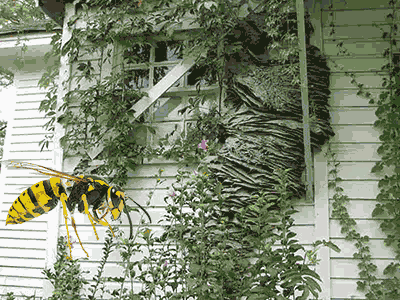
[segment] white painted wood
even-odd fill
[[[335,23],[339,25],[338,30],[339,39],[348,33],[348,39],[345,43],[352,55],[347,58],[336,56],[337,49],[332,37],[328,37],[329,12],[322,11],[323,28],[315,28],[321,33],[315,35],[313,44],[326,51],[329,56],[343,67],[332,75],[331,87],[332,95],[330,101],[332,107],[333,127],[336,133],[334,140],[333,149],[338,151],[338,159],[341,163],[339,174],[345,181],[340,184],[351,199],[348,208],[350,216],[356,219],[357,227],[362,235],[367,234],[374,238],[370,243],[374,261],[378,266],[378,278],[383,278],[383,270],[395,254],[382,244],[384,236],[375,220],[371,216],[378,190],[378,176],[368,173],[374,162],[380,159],[376,152],[380,144],[378,138],[379,132],[373,128],[375,106],[368,105],[368,101],[356,96],[356,89],[343,72],[349,70],[358,71],[357,77],[374,95],[378,95],[382,76],[376,72],[385,61],[379,56],[385,42],[376,42],[377,31],[371,29],[369,16],[380,22],[384,22],[382,11],[365,11],[339,10],[340,3],[335,14]],[[3,169],[0,179],[1,210],[3,214],[0,218],[0,237],[1,245],[12,243],[12,247],[1,246],[0,259],[0,293],[4,293],[6,287],[7,291],[24,292],[28,295],[32,294],[32,288],[21,287],[21,281],[31,277],[37,278],[29,283],[41,293],[47,289],[40,289],[42,280],[38,274],[45,264],[51,266],[49,257],[45,250],[50,242],[55,247],[55,239],[50,240],[49,236],[57,236],[51,230],[50,224],[56,224],[54,232],[60,227],[60,232],[65,235],[65,227],[62,220],[55,221],[55,212],[41,216],[12,230],[4,230],[5,213],[26,184],[41,180],[40,176],[34,176],[29,172],[23,174],[16,170]],[[356,290],[358,275],[357,261],[351,257],[356,250],[353,243],[345,241],[338,222],[329,218],[332,207],[332,192],[327,190],[327,162],[320,152],[315,157],[315,206],[300,204],[294,207],[300,211],[294,216],[295,222],[294,230],[307,251],[313,241],[321,239],[330,240],[341,248],[343,252],[337,253],[322,246],[317,252],[320,262],[315,268],[323,280],[321,293],[319,299],[328,300],[332,298],[349,298],[352,294],[361,299],[365,296]],[[37,142],[41,140],[43,132],[39,126],[45,122],[40,115],[33,116],[32,112],[44,97],[44,93],[33,86],[29,78],[41,78],[36,74],[23,74],[26,80],[18,80],[18,116],[10,121],[9,125],[12,130],[7,131],[5,150],[5,158],[22,159],[30,158],[41,164],[51,166],[54,159],[56,168],[61,170],[62,154],[60,150],[55,158],[51,151],[38,152]],[[175,182],[176,164],[153,159],[150,163],[141,166],[130,176],[126,192],[141,204],[146,204],[148,193],[154,188],[155,180],[152,176],[156,173],[158,168],[163,168],[166,181],[156,188],[149,211],[153,219],[151,227],[158,235],[161,231],[160,224],[156,224],[165,211],[164,197],[170,193],[169,187]],[[96,226],[100,239],[96,240],[87,217],[81,214],[76,214],[78,229],[85,248],[91,256],[90,262],[82,262],[82,269],[96,271],[98,262],[101,258],[101,250],[106,228],[102,226]],[[179,72],[163,79],[164,83],[153,90],[138,106],[138,110],[144,111],[158,99],[163,105],[172,99],[160,98],[162,93],[184,73],[182,64]],[[159,119],[159,126],[169,130],[177,122],[176,107],[171,115]],[[106,265],[107,274],[117,277],[121,270],[115,263],[119,258],[118,253],[112,253],[112,262]],[[124,232],[129,233],[126,216],[122,216],[122,228]],[[183,98],[188,97],[191,92],[175,92]],[[76,244],[73,251],[79,255],[84,253]],[[356,20],[357,15],[368,21],[361,24]],[[320,14],[316,12],[314,26],[319,23]],[[27,243],[35,243],[35,249],[24,247]],[[136,230],[140,218],[133,218]],[[134,259],[139,259],[148,252],[144,252]],[[26,278],[20,278],[22,269]],[[22,240],[13,241],[16,235]],[[69,67],[64,64],[64,68],[68,73]],[[135,285],[136,290],[140,289],[140,285]],[[31,111],[23,112],[24,107]],[[18,287],[8,287],[13,284]],[[363,5],[359,0],[358,6]]]
[[[2,213],[0,217],[0,231],[6,231],[12,235],[15,233],[10,230],[5,230],[5,222],[10,204],[6,202],[6,196],[5,198],[6,190],[6,186],[5,181],[7,174],[6,165],[3,161],[2,166],[2,170],[0,173],[0,191],[1,211]],[[3,149],[3,160],[9,159],[9,150],[11,142],[10,135],[11,137],[11,129],[13,126],[13,118],[8,118],[7,121],[8,121],[5,139]],[[7,283],[8,269],[6,268],[2,268],[2,272],[0,275],[0,286],[3,290],[0,289],[0,293],[4,293],[4,287]],[[5,265],[9,258],[0,254],[0,265]],[[10,102],[11,106],[9,110],[10,112],[14,113],[14,107],[13,102],[15,102],[15,96],[13,96],[14,101]],[[1,245],[5,245],[4,238],[0,238]]]
[[[315,218],[314,241],[321,240],[330,241],[329,228],[329,203],[328,180],[328,176],[327,161],[321,152],[314,155],[315,187]],[[316,267],[316,272],[320,275],[322,282],[320,284],[322,291],[319,295],[319,299],[330,299],[331,292],[330,287],[330,281],[331,267],[329,253],[330,253],[330,249],[322,245],[317,252],[317,259],[321,260]]]
[[[51,41],[51,36],[54,34],[49,33],[43,34],[41,33],[37,34],[38,33],[30,35],[28,40],[23,42],[29,47],[30,46],[34,46],[49,45]],[[2,37],[0,45],[0,49],[3,48],[14,48],[18,47],[16,45],[18,41],[18,38],[14,37],[8,37],[4,38]]]
[[[196,62],[197,58],[192,56],[187,58],[177,65],[159,82],[151,89],[150,89],[148,93],[148,97],[144,97],[134,105],[131,109],[135,111],[134,115],[135,119],[137,118],[151,105],[163,94],[169,89],[172,84],[173,84],[185,74]]]
[[[61,202],[54,210],[52,217],[48,222],[47,235],[46,262],[46,268],[51,268],[56,260],[57,248],[57,241],[59,234],[59,223],[64,224],[64,218],[59,216],[62,211],[60,208]],[[63,83],[69,78],[71,70],[71,66],[68,62],[68,54],[60,57],[59,86],[57,96],[57,109],[63,104],[64,95],[68,92],[70,88],[69,84]],[[64,130],[61,124],[56,122],[55,125],[54,138],[53,163],[54,169],[62,171],[63,163],[63,150],[60,144],[60,139],[64,134]],[[68,42],[72,35],[72,31],[67,24],[70,17],[75,14],[75,5],[71,3],[65,3],[65,14],[63,27],[61,47],[62,47]],[[54,288],[50,282],[46,280],[43,280],[43,292],[45,297],[50,297]]]
[[[20,172],[12,177],[11,173],[17,170],[11,170],[8,174],[7,163],[3,163],[0,181],[1,200],[0,233],[0,264],[2,265],[0,277],[0,295],[9,290],[12,285],[21,290],[29,285],[30,289],[25,289],[27,295],[31,295],[35,289],[41,288],[41,279],[31,272],[29,268],[44,268],[44,262],[46,242],[46,220],[36,221],[32,221],[28,223],[5,226],[5,221],[10,207],[12,203],[18,196],[21,192],[34,183],[25,170],[18,170]],[[29,151],[23,146],[27,145],[23,139],[30,135],[18,129],[17,123],[29,129],[29,119],[20,118],[20,120],[17,119],[16,110],[20,102],[20,91],[30,85],[37,84],[37,77],[41,74],[32,73],[31,79],[24,77],[24,72],[17,72],[15,78],[16,94],[9,99],[10,110],[4,148],[4,160],[10,160],[17,159],[26,160],[33,159],[29,155]],[[30,145],[30,150],[39,152],[38,144],[34,145]],[[13,272],[19,266],[27,268],[25,272],[19,268],[17,273]],[[33,108],[28,108],[32,117],[36,110]],[[22,143],[16,145],[15,142],[17,135]],[[22,178],[21,174],[26,174],[27,178]],[[39,140],[43,134],[37,136]],[[42,90],[42,95],[46,92]]]
[[[333,16],[329,16],[332,11],[322,10],[322,14],[324,51],[332,60],[329,64],[333,72],[331,79],[332,95],[330,101],[332,107],[333,127],[336,134],[333,140],[332,150],[338,153],[337,160],[341,163],[339,167],[339,175],[344,181],[339,184],[344,190],[343,194],[351,198],[347,207],[350,217],[355,219],[356,223],[355,229],[362,235],[368,235],[371,239],[369,245],[373,261],[378,267],[377,278],[384,278],[383,270],[392,260],[395,254],[383,244],[384,235],[380,230],[377,222],[370,216],[376,204],[376,197],[379,193],[377,176],[370,173],[371,168],[380,158],[376,151],[381,143],[378,139],[380,132],[372,126],[377,117],[373,115],[377,106],[368,104],[368,100],[357,96],[357,89],[351,82],[350,77],[345,75],[346,71],[356,71],[356,80],[364,85],[376,99],[380,93],[381,83],[386,74],[380,71],[381,66],[387,62],[382,56],[383,50],[389,46],[388,42],[381,40],[382,29],[387,30],[389,26],[384,16],[392,11],[388,9],[367,10],[362,8],[369,6],[377,7],[385,2],[355,2],[349,3],[337,3],[333,4]],[[353,259],[353,253],[358,252],[353,242],[345,241],[345,237],[341,232],[341,227],[337,220],[329,219],[330,239],[342,249],[341,254],[330,250],[331,282],[331,292],[330,297],[337,299],[355,297],[362,299],[366,296],[357,290],[357,282],[359,278],[358,260]],[[342,40],[344,47],[348,50],[349,56],[338,55],[336,44]],[[329,211],[332,211],[333,196],[334,192],[329,190]],[[332,20],[336,26],[334,35],[328,36],[331,29],[329,25]],[[379,24],[382,28],[373,28],[372,24]],[[335,67],[334,62],[340,65]]]
[[[133,120],[132,118],[132,122],[139,117],[145,111],[163,94],[193,66],[197,62],[197,57],[192,56],[185,59],[174,67],[165,77],[148,91],[148,96],[144,97],[135,104],[133,106],[131,109],[135,111]],[[92,148],[88,153],[91,158],[95,158],[102,150],[104,146],[99,142],[99,146]],[[103,140],[105,140],[110,137],[116,134],[114,131],[111,130],[104,135]],[[163,99],[164,103],[169,100],[164,101]],[[200,54],[203,56],[204,54]]]

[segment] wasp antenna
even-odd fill
[[[127,215],[130,226],[130,235],[129,240],[132,240],[133,238],[133,227],[132,223],[128,210],[127,211],[126,205],[124,205],[124,209],[123,209],[126,214]]]
[[[134,200],[132,198],[128,197],[131,201],[132,201],[140,208],[141,208],[142,211],[146,214],[149,219],[150,223],[152,223],[151,217],[150,216],[146,209],[145,209],[138,203]]]

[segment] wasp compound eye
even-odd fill
[[[118,219],[124,207],[124,201],[125,195],[122,189],[118,187],[111,187],[108,192],[108,201],[111,212],[114,220]]]

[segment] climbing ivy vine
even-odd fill
[[[379,139],[382,143],[378,148],[377,153],[381,156],[381,160],[376,163],[371,172],[381,177],[378,184],[379,192],[376,199],[378,201],[371,215],[380,225],[380,229],[386,234],[385,245],[391,247],[396,254],[395,261],[391,263],[384,269],[383,274],[388,277],[381,282],[375,277],[377,266],[372,262],[370,248],[367,243],[371,240],[368,235],[361,236],[355,227],[356,223],[349,215],[346,206],[349,200],[347,196],[343,194],[343,189],[339,185],[342,179],[338,175],[338,167],[340,163],[336,161],[336,155],[329,147],[326,154],[332,168],[329,173],[331,177],[329,187],[334,190],[332,217],[338,219],[342,229],[342,233],[346,234],[346,240],[353,241],[358,251],[352,256],[359,261],[358,266],[361,280],[357,282],[357,290],[364,292],[368,299],[399,299],[400,295],[400,217],[400,205],[398,199],[400,195],[399,186],[399,169],[400,154],[398,145],[400,141],[399,136],[400,100],[399,96],[400,80],[399,56],[397,55],[396,36],[398,30],[397,19],[397,0],[389,1],[392,12],[386,16],[389,27],[389,31],[382,29],[382,39],[388,42],[389,47],[384,50],[383,55],[388,61],[381,69],[388,77],[384,76],[382,82],[382,88],[377,100],[373,97],[370,91],[366,90],[364,84],[358,82],[354,72],[345,72],[345,75],[351,77],[351,83],[359,89],[356,95],[369,100],[369,104],[377,104],[377,108],[375,113],[378,118],[373,125],[381,132]],[[339,55],[350,56],[349,52],[344,45],[344,42],[338,42]],[[332,20],[331,25],[331,35],[335,34],[335,25]],[[332,4],[329,9],[334,9]]]
[[[139,2],[121,1],[115,6],[115,1],[98,0],[94,1],[76,1],[84,10],[70,21],[71,26],[80,19],[88,21],[86,30],[74,29],[72,39],[61,50],[60,33],[56,32],[52,39],[53,50],[45,57],[58,56],[69,52],[70,63],[76,63],[81,55],[99,52],[100,75],[95,73],[95,69],[90,61],[79,63],[78,68],[82,79],[93,82],[90,88],[73,90],[67,93],[64,105],[56,112],[56,94],[59,63],[49,67],[40,81],[40,86],[49,87],[46,100],[41,103],[40,109],[46,112],[50,120],[46,126],[52,132],[57,121],[63,124],[67,129],[61,143],[70,155],[78,154],[87,159],[86,150],[98,143],[97,137],[112,129],[123,134],[113,136],[104,143],[104,149],[97,158],[105,162],[95,170],[100,174],[110,175],[116,169],[120,170],[114,174],[114,180],[120,184],[126,183],[128,170],[133,170],[143,157],[151,158],[161,153],[145,144],[137,144],[131,133],[142,128],[154,133],[152,127],[144,124],[144,118],[132,123],[129,118],[133,113],[128,109],[146,93],[126,88],[121,81],[124,73],[115,73],[107,77],[103,77],[102,62],[113,59],[107,48],[109,44],[124,41],[125,38],[135,36],[135,44],[146,45],[145,34],[162,34],[169,38],[173,37],[173,29],[177,22],[188,12],[192,13],[203,30],[192,34],[193,42],[191,46],[185,49],[185,54],[205,52],[216,53],[224,37],[241,19],[244,12],[249,9],[245,1],[238,1],[229,6],[224,5],[225,1],[181,1],[179,4],[171,1],[149,1]],[[376,114],[378,119],[373,126],[383,131],[380,137],[382,144],[377,151],[382,158],[370,172],[384,176],[379,182],[380,191],[377,200],[379,201],[371,217],[378,217],[384,215],[389,218],[381,220],[381,229],[387,236],[385,242],[387,246],[393,246],[396,252],[396,261],[400,260],[399,196],[399,129],[400,105],[398,93],[400,71],[394,54],[396,42],[395,36],[398,29],[395,23],[397,1],[390,1],[393,13],[387,16],[390,23],[390,31],[383,33],[382,38],[388,41],[390,46],[383,54],[389,61],[381,70],[389,73],[389,79],[384,79],[378,101],[374,99],[369,91],[365,90],[363,84],[357,82],[355,73],[345,72],[351,77],[351,81],[359,90],[357,95],[367,98],[370,104],[378,104]],[[377,279],[373,274],[377,268],[371,261],[368,236],[361,236],[354,227],[356,223],[350,218],[345,206],[348,200],[339,184],[341,180],[337,175],[339,163],[335,159],[335,155],[329,150],[327,154],[332,165],[330,187],[335,191],[332,217],[339,219],[347,240],[354,241],[358,251],[353,257],[361,260],[359,264],[361,281],[357,282],[359,290],[365,292],[367,299],[399,299],[399,262],[391,263],[383,273],[390,278],[377,285]],[[272,13],[262,29],[273,37],[277,36],[276,28],[283,14],[289,11],[293,5],[293,1],[279,1],[275,0],[262,2],[259,9],[267,9]],[[223,73],[224,55],[229,51],[237,51],[244,45],[236,45],[232,47],[222,47],[226,52],[202,59],[199,63],[209,66],[207,73]],[[286,51],[280,51],[279,59],[284,60],[297,52],[296,47],[291,47]],[[185,156],[187,152],[180,150],[168,155],[179,157]],[[291,34],[284,40],[295,45],[296,41]],[[394,167],[394,175],[383,174],[389,167]],[[163,7],[166,12],[161,15],[151,14]],[[269,47],[278,48],[281,41],[276,41]],[[48,146],[51,136],[42,142],[43,146]],[[338,48],[345,54],[345,49],[341,41]],[[97,5],[97,9],[89,8],[88,4]],[[156,24],[163,24],[162,29],[156,29]],[[88,18],[89,10],[95,14]],[[219,85],[223,84],[221,75]]]
[[[184,56],[208,53],[207,57],[200,59],[197,65],[204,70],[202,78],[216,78],[220,87],[224,86],[226,57],[246,48],[245,44],[230,45],[225,38],[244,18],[249,12],[273,11],[262,30],[268,33],[272,39],[271,49],[284,49],[278,52],[277,61],[286,61],[298,52],[295,34],[291,33],[277,39],[278,33],[276,29],[288,12],[294,10],[294,1],[263,1],[255,9],[250,9],[246,1],[233,2],[228,7],[224,1],[217,2],[189,1],[175,2],[171,1],[119,2],[99,0],[95,1],[76,1],[79,12],[68,22],[73,35],[61,51],[58,36],[53,39],[53,55],[69,54],[69,64],[77,64],[77,72],[68,79],[70,83],[75,80],[76,88],[66,93],[64,101],[57,114],[55,110],[56,104],[56,68],[49,68],[39,83],[43,86],[53,85],[40,107],[50,119],[46,126],[51,132],[57,119],[66,129],[65,135],[60,140],[67,156],[81,156],[83,161],[96,160],[98,167],[92,171],[102,175],[111,176],[117,184],[124,185],[127,181],[128,170],[134,170],[136,165],[145,157],[150,159],[160,154],[159,150],[153,148],[147,143],[138,144],[134,135],[140,131],[155,134],[155,129],[145,121],[145,116],[133,121],[133,111],[129,108],[147,94],[136,89],[128,88],[125,80],[124,61],[120,64],[120,70],[104,76],[103,63],[112,63],[113,57],[120,56],[133,44],[140,48],[151,46],[153,42],[148,36],[163,36],[167,39],[173,39],[175,29],[188,14],[199,24],[200,29],[190,32],[190,41],[182,50],[182,45],[178,44],[174,48],[182,51]],[[100,140],[105,147],[96,158],[87,156],[88,150],[99,145]],[[81,57],[97,53],[98,61],[80,61]],[[296,74],[293,79],[298,81],[297,70],[288,64],[288,73]],[[42,143],[42,147],[48,146],[52,137],[50,134]],[[113,53],[109,46],[118,44],[119,53]],[[72,28],[81,21],[86,23],[85,28]],[[180,154],[183,159],[193,157],[185,153]],[[81,82],[91,87],[85,89],[81,88]],[[113,132],[107,139],[103,139],[109,132]],[[198,97],[202,97],[200,89]]]

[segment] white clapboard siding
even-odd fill
[[[84,246],[90,257],[88,261],[82,261],[82,268],[91,272],[84,275],[90,281],[97,272],[97,268],[102,256],[102,249],[105,236],[106,228],[102,226],[97,226],[96,229],[100,240],[96,239],[91,224],[85,215],[77,213],[75,217],[77,225],[77,229]],[[146,166],[135,171],[135,174],[130,174],[130,179],[128,184],[125,188],[127,194],[146,208],[147,193],[153,189],[155,182],[152,176],[156,173],[159,165],[153,163],[148,165],[150,169],[146,170]],[[162,233],[162,227],[156,223],[162,216],[164,212],[164,203],[162,199],[166,194],[169,185],[174,182],[173,177],[176,173],[176,166],[173,174],[170,170],[170,166],[174,167],[174,164],[162,162],[163,167],[169,175],[168,180],[158,187],[153,198],[159,203],[150,203],[156,207],[148,209],[153,221],[150,228],[159,235]],[[159,120],[160,137],[173,130],[175,125],[178,124],[180,131],[184,131],[184,122],[181,116],[174,119],[166,120]],[[165,113],[161,106],[174,115],[178,110],[182,108],[182,103],[175,98],[172,99],[162,100],[158,103],[159,109],[154,108],[154,114],[161,111]],[[106,266],[107,270],[107,276],[117,276],[121,275],[121,268],[115,264],[121,260],[117,251],[111,254]],[[83,62],[90,60],[93,66],[97,66],[100,57],[99,53],[93,53],[93,55],[85,55],[79,58],[79,61],[71,66],[71,75],[75,74],[77,64]],[[75,258],[86,256],[79,244],[74,244],[72,255]],[[129,233],[129,223],[124,213],[121,217],[122,226],[119,227],[128,235]],[[136,231],[139,223],[139,215],[133,212],[131,214],[134,227]],[[60,235],[66,235],[66,229],[62,218],[59,224]],[[72,166],[74,160],[68,160],[64,165],[64,171],[71,171]],[[84,89],[95,83],[82,80],[79,88]],[[71,233],[74,230],[69,226],[70,233],[75,241],[76,240],[75,233]],[[112,70],[112,65],[103,65],[103,69]],[[70,88],[73,89],[78,85],[74,80]],[[156,100],[163,93],[159,93],[151,99]],[[141,285],[138,282],[135,287],[138,292],[140,289]],[[115,288],[114,284],[106,284],[110,289]],[[78,22],[77,27],[85,26],[82,22]],[[177,80],[170,80],[170,86]],[[182,74],[177,76],[181,77],[184,73],[180,70],[177,70]],[[184,71],[188,69],[186,62]],[[141,259],[143,256],[140,256],[134,259]],[[166,89],[165,83],[161,88]],[[194,90],[191,95],[196,95]],[[138,239],[139,243],[144,241]],[[113,224],[119,224],[118,221]]]
[[[362,236],[367,235],[371,237],[369,244],[374,263],[378,266],[377,278],[384,278],[383,269],[393,261],[394,252],[383,244],[384,235],[379,228],[379,224],[370,216],[376,204],[376,197],[378,193],[378,177],[369,173],[374,163],[380,159],[376,152],[380,144],[378,137],[380,133],[372,126],[376,118],[375,114],[376,106],[368,104],[368,100],[357,96],[357,88],[350,82],[351,78],[343,73],[347,71],[356,72],[356,80],[375,96],[379,95],[382,79],[387,75],[380,70],[387,61],[383,58],[382,51],[390,45],[381,38],[382,31],[372,25],[377,24],[385,30],[389,28],[385,16],[392,11],[388,9],[387,1],[352,1],[352,3],[335,3],[332,10],[322,9],[322,38],[323,50],[330,59],[329,65],[332,71],[331,82],[331,90],[332,122],[335,133],[332,149],[338,153],[337,159],[341,163],[338,175],[344,180],[340,185],[344,190],[344,194],[350,198],[348,209],[349,214],[357,223],[356,228]],[[355,299],[365,299],[364,295],[356,289],[360,271],[357,266],[358,260],[353,259],[353,255],[357,250],[352,242],[345,241],[338,221],[330,217],[329,222],[329,236],[331,241],[341,248],[340,254],[330,250],[330,297],[334,299],[355,297]],[[338,56],[338,49],[335,44],[342,41],[344,47],[348,50],[349,56]],[[329,216],[331,216],[333,191],[329,191]],[[335,34],[330,36],[331,27],[329,25],[332,20],[335,25]],[[334,63],[340,66],[335,67]]]
[[[42,296],[43,277],[41,273],[45,265],[47,241],[47,221],[56,211],[44,215],[24,224],[13,224],[5,226],[5,221],[10,207],[19,194],[32,185],[47,178],[38,175],[33,171],[6,168],[7,163],[3,163],[1,178],[0,234],[0,297],[5,297],[5,293],[12,292],[17,296],[23,294]],[[41,75],[42,66],[38,65],[39,70],[35,72],[17,72],[15,79],[16,94],[12,99],[8,99],[10,105],[15,101],[7,128],[4,149],[4,160],[22,160],[51,166],[52,151],[48,150],[41,152],[38,142],[44,138],[46,132],[42,127],[47,120],[43,117],[43,113],[38,113],[39,102],[45,99],[46,90],[40,89],[37,85]]]
[[[164,197],[172,193],[171,185],[175,182],[177,167],[176,162],[167,161],[163,159],[154,159],[149,162],[147,161],[131,174],[128,183],[125,188],[127,194],[149,210],[153,222],[149,227],[157,236],[161,234],[163,223],[158,224],[165,212],[165,206]],[[155,106],[150,108],[152,123],[157,129],[157,135],[152,140],[152,144],[156,145],[158,139],[173,131],[177,125],[177,131],[171,139],[175,139],[181,132],[185,132],[188,123],[193,121],[193,114],[186,113],[182,116],[177,112],[188,104],[188,98],[196,95],[196,89],[191,89],[180,92],[175,91],[159,93],[157,84],[155,87],[155,98],[150,97]],[[91,272],[84,277],[90,281],[96,273],[102,254],[102,247],[105,236],[106,227],[100,226],[96,227],[99,237],[98,241],[95,236],[91,225],[87,217],[81,214],[75,214],[78,232],[85,248],[90,257],[89,261],[82,261],[83,269]],[[298,238],[304,246],[306,250],[310,250],[313,239],[313,219],[309,217],[313,215],[313,206],[309,203],[298,204],[295,208],[300,211],[294,216],[295,220],[294,232],[298,233]],[[154,177],[160,167],[164,170],[162,177],[163,183],[157,186],[149,207],[145,206],[149,192],[154,190],[156,181]],[[112,268],[119,260],[119,253],[112,253],[106,266],[112,276],[118,276],[120,268]],[[73,250],[73,257],[86,257],[79,245],[75,244]],[[87,55],[80,58],[78,63],[90,60],[95,65],[99,54],[91,56]],[[127,235],[129,232],[127,217],[122,215],[121,220],[123,225],[120,226]],[[67,235],[63,220],[60,220],[59,228],[61,235]],[[216,88],[214,93],[210,89],[208,99],[216,98],[219,92]],[[169,86],[185,73],[176,75],[171,72],[176,78],[169,80]],[[170,95],[176,96],[167,100],[154,101],[157,97],[169,98]],[[160,84],[161,88],[165,90],[167,86],[162,85],[167,81],[168,74]],[[140,291],[141,285],[138,281],[134,286],[136,292]],[[134,230],[137,230],[138,218],[133,219]],[[91,83],[81,84],[81,88],[90,86]],[[187,71],[189,67],[184,67],[178,72]],[[71,66],[72,74],[76,68],[75,64]],[[141,104],[141,111],[147,110],[145,106]],[[68,171],[68,166],[64,165],[64,171]],[[299,250],[299,254],[304,256],[304,252]],[[107,287],[112,288],[112,284],[107,283]],[[71,89],[77,86],[73,83]],[[132,212],[132,217],[138,214]],[[74,240],[76,240],[75,234],[72,234]],[[73,228],[69,227],[70,233]],[[146,255],[145,249],[142,254]],[[142,255],[136,258],[141,259]]]
[[[378,278],[384,278],[383,269],[393,260],[394,252],[383,244],[384,237],[377,222],[370,217],[375,205],[378,192],[378,178],[370,172],[371,167],[380,159],[376,152],[379,145],[379,132],[373,128],[376,106],[368,104],[368,100],[358,97],[356,88],[345,75],[344,71],[355,71],[357,79],[375,96],[380,93],[380,82],[385,75],[379,68],[386,63],[381,51],[389,45],[380,38],[381,32],[372,23],[388,28],[385,17],[390,11],[386,1],[358,1],[350,3],[335,3],[332,12],[323,7],[321,11],[312,12],[312,20],[315,30],[312,43],[320,48],[330,59],[329,65],[332,71],[330,104],[333,127],[336,135],[333,139],[333,150],[337,151],[341,168],[338,175],[345,180],[340,184],[351,199],[348,208],[350,216],[356,220],[358,229],[362,235],[366,234],[373,238],[370,242],[371,253],[378,268]],[[319,264],[314,268],[323,280],[320,299],[342,299],[354,296],[358,299],[365,299],[364,295],[356,290],[356,283],[359,279],[357,261],[351,257],[356,250],[353,243],[345,241],[338,221],[331,218],[333,193],[327,189],[327,174],[329,170],[326,159],[319,152],[315,157],[315,203],[308,203],[301,199],[295,207],[299,212],[293,215],[295,220],[293,231],[297,233],[296,237],[307,250],[311,250],[311,244],[316,240],[330,240],[340,247],[341,252],[337,253],[323,247],[318,252]],[[41,216],[25,224],[17,225],[11,230],[3,225],[10,205],[24,188],[46,178],[25,170],[11,170],[4,168],[1,175],[0,260],[0,297],[10,292],[41,295],[43,283],[41,271],[45,265],[48,236],[48,221],[55,212]],[[15,116],[8,126],[4,158],[27,160],[51,167],[53,156],[51,151],[39,152],[38,142],[45,136],[41,125],[46,122],[36,110],[45,93],[35,86],[41,72],[31,72],[17,76],[17,101],[15,107]],[[161,235],[163,222],[159,223],[165,212],[164,197],[172,193],[171,184],[175,182],[177,163],[161,159],[154,159],[141,165],[129,175],[129,182],[125,189],[128,195],[147,208],[153,220],[149,227],[156,236]],[[188,123],[193,121],[192,115],[186,113],[183,117],[176,113],[187,104],[188,97],[195,95],[195,91],[175,91],[157,95],[158,99],[149,111],[153,123],[157,128],[157,135],[151,142],[156,145],[157,139],[172,131],[177,124],[178,131],[173,138],[186,130]],[[91,224],[84,214],[75,213],[79,236],[91,259],[81,261],[82,270],[91,271],[84,277],[90,280],[96,274],[101,258],[106,227],[96,226],[99,241],[95,237]],[[117,264],[120,260],[120,256],[116,250],[110,256],[105,268],[107,276],[120,276],[122,269]],[[149,192],[153,191],[156,181],[154,177],[159,168],[163,168],[162,184],[157,185],[149,207],[145,205]],[[351,56],[338,56],[337,41],[343,41]],[[98,54],[82,57],[79,62],[90,60],[97,71]],[[128,220],[123,213],[119,228],[129,235]],[[78,244],[73,244],[73,257],[86,257]],[[134,230],[138,228],[139,214],[131,212]],[[73,166],[74,159],[64,161],[64,171],[70,171]],[[66,231],[63,218],[59,218],[60,235],[65,235]],[[144,247],[142,253],[135,254],[134,259],[138,261],[149,254]],[[338,26],[333,37],[329,36],[331,20]],[[93,83],[81,81],[81,88],[86,88]],[[135,281],[134,286],[136,292],[140,290],[141,284]],[[69,225],[70,235],[76,240],[74,231]],[[73,75],[76,69],[76,64],[70,67]],[[114,289],[115,285],[107,284],[107,288]],[[304,251],[299,251],[298,255],[304,255]],[[214,97],[211,89],[209,97]],[[341,67],[335,68],[334,62]]]

